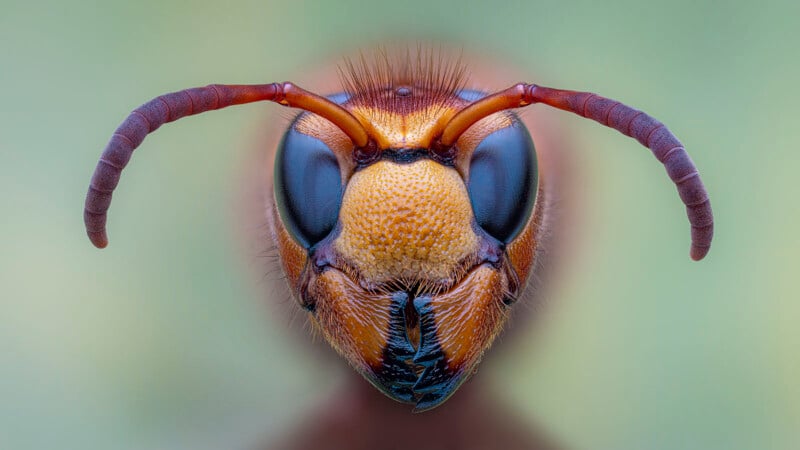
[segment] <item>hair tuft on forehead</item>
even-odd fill
[[[465,87],[467,80],[467,66],[463,63],[460,53],[453,54],[439,47],[435,48],[419,44],[414,51],[407,47],[400,49],[378,48],[370,54],[361,51],[357,58],[345,58],[339,70],[343,90],[349,94],[351,102],[370,107],[396,112],[422,109],[429,106],[448,105],[458,98],[458,92]],[[407,95],[403,95],[403,88],[407,89]]]

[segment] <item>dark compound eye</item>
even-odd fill
[[[339,167],[335,156],[328,146],[318,139],[296,131],[294,122],[282,139],[276,155],[274,171],[274,185],[276,201],[280,216],[287,230],[304,248],[309,249],[322,240],[331,232],[337,221],[343,191]]]
[[[469,171],[468,190],[474,213],[478,224],[494,238],[506,244],[510,242],[521,232],[528,220],[533,209],[538,183],[538,170],[534,146],[526,127],[514,116],[512,125],[489,134],[477,147],[472,158]]]

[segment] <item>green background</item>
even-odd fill
[[[636,1],[610,2],[513,1],[492,6],[472,1],[337,2],[195,1],[77,2],[1,0],[0,5],[0,307],[0,449],[220,448],[281,432],[351,374],[308,351],[304,334],[285,332],[290,320],[263,305],[287,301],[282,289],[268,289],[252,275],[266,266],[263,259],[237,250],[235,206],[247,154],[264,126],[259,122],[274,105],[250,105],[166,125],[138,151],[117,192],[110,220],[111,246],[100,252],[83,235],[82,205],[88,179],[110,134],[132,108],[158,94],[208,83],[269,82],[306,76],[307,69],[351,49],[398,39],[445,40],[470,52],[487,53],[543,77],[541,84],[598,92],[651,112],[681,137],[701,171],[713,201],[718,230],[709,258],[697,264],[688,259],[688,224],[673,187],[649,152],[615,132],[562,113],[553,113],[577,143],[582,175],[572,180],[584,207],[578,248],[536,331],[526,330],[486,364],[479,375],[526,420],[539,424],[569,447],[614,449],[741,448],[791,449],[800,447],[800,330],[798,166],[800,66],[797,2]]]

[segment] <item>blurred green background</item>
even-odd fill
[[[670,126],[688,147],[711,193],[717,224],[715,243],[707,260],[695,264],[688,259],[688,225],[674,189],[653,157],[635,142],[592,123],[554,111],[579,145],[582,176],[574,180],[585,207],[579,249],[536,332],[528,329],[479,374],[525,419],[540,425],[569,447],[613,449],[790,449],[800,447],[800,328],[798,167],[800,68],[799,2],[634,1],[610,2],[513,1],[495,5],[473,1],[333,2],[280,1],[73,2],[1,0],[0,9],[0,233],[0,449],[225,448],[282,431],[351,373],[320,363],[297,335],[285,331],[291,319],[271,314],[264,304],[287,300],[253,279],[265,261],[237,250],[235,204],[240,193],[240,173],[270,105],[250,105],[166,125],[139,150],[117,192],[110,218],[111,247],[101,252],[90,246],[82,227],[83,197],[97,157],[114,129],[132,108],[158,94],[208,83],[267,82],[299,78],[320,59],[395,38],[445,40],[470,52],[489,53],[543,77],[541,84],[599,92],[647,110]]]

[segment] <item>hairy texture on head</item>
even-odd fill
[[[404,113],[438,105],[449,105],[451,101],[466,84],[468,70],[459,57],[450,57],[441,49],[436,50],[420,46],[414,51],[407,49],[403,52],[390,52],[384,48],[376,50],[371,57],[361,53],[357,60],[347,58],[339,69],[343,90],[349,94],[351,103],[383,110]]]

